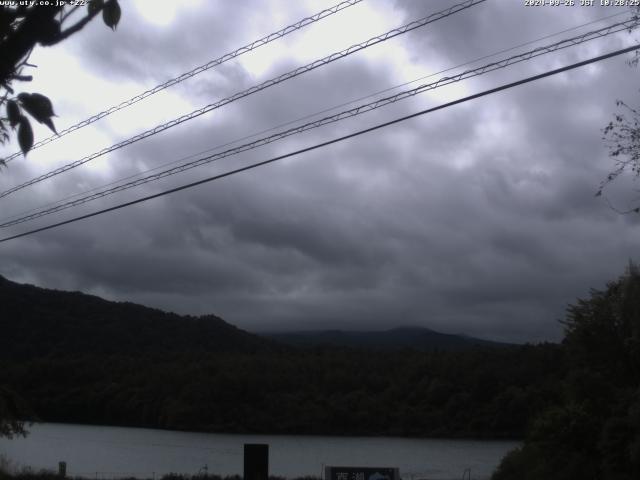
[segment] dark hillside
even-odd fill
[[[15,359],[88,353],[134,355],[143,353],[182,352],[211,352],[218,351],[249,352],[275,348],[274,343],[239,329],[212,315],[199,317],[183,316],[131,303],[111,302],[98,297],[77,292],[67,292],[14,283],[0,276],[0,357]]]

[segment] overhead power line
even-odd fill
[[[325,18],[361,2],[363,0],[346,0],[290,25],[221,56],[167,81],[94,115],[34,144],[31,149],[32,150],[56,140],[72,132],[89,125],[109,115],[132,105],[167,88],[182,82],[208,70],[256,49]],[[20,151],[12,154],[5,159],[5,163],[10,161],[22,155]]]
[[[434,82],[421,85],[413,89],[408,90],[313,121],[277,133],[224,151],[205,156],[160,172],[109,188],[103,189],[85,196],[47,208],[42,208],[33,213],[0,223],[0,228],[5,228],[36,219],[151,182],[167,177],[231,156],[266,145],[284,138],[359,115],[443,86],[481,75],[538,57],[550,53],[624,30],[637,27],[640,22],[636,19],[631,19],[574,37],[566,39],[516,55],[473,69],[467,70],[454,76],[444,77]]]
[[[430,108],[367,128],[308,147],[239,168],[161,192],[73,218],[0,239],[0,243],[23,237],[62,226],[141,203],[184,190],[273,163],[288,158],[321,148],[374,131],[423,115],[518,86],[584,66],[590,64],[640,49],[640,45],[632,46],[569,65],[516,81],[434,107]]]
[[[623,11],[550,34],[504,49],[472,59],[448,68],[399,84],[324,109],[244,136],[189,155],[118,179],[94,188],[72,194],[55,201],[46,204],[4,217],[0,221],[0,227],[11,220],[23,218],[34,212],[40,212],[55,206],[60,206],[69,201],[107,188],[152,172],[158,171],[171,165],[175,165],[205,154],[236,144],[302,121],[307,120],[352,104],[410,85],[429,78],[461,68],[498,55],[516,50],[525,46],[532,45],[541,41],[616,17],[629,14]],[[29,218],[24,221],[32,220]]]
[[[38,183],[84,164],[94,159],[129,145],[214,110],[237,100],[255,93],[340,59],[364,49],[447,17],[481,3],[487,0],[467,0],[449,8],[414,21],[358,44],[353,45],[341,51],[332,54],[257,85],[214,103],[208,105],[141,133],[119,143],[115,144],[44,174],[0,193],[1,198],[32,185]]]

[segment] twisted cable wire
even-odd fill
[[[132,105],[154,94],[197,75],[221,64],[276,40],[347,8],[361,2],[363,0],[346,0],[342,2],[303,19],[278,31],[261,38],[222,56],[208,62],[152,88],[118,104],[98,113],[36,143],[32,146],[31,150],[52,142],[72,132],[89,125],[109,115]],[[22,155],[22,151],[17,151],[3,160],[6,163]]]
[[[189,189],[224,178],[264,166],[341,142],[427,114],[512,88],[590,64],[640,49],[640,45],[636,44],[625,48],[569,65],[502,85],[443,104],[400,117],[360,130],[291,152],[254,163],[219,174],[127,202],[38,228],[0,239],[1,243],[31,235],[122,209],[181,191]]]
[[[1,222],[34,212],[50,206],[56,205],[68,200],[79,197],[134,178],[163,169],[171,165],[175,165],[193,158],[258,136],[298,122],[316,117],[322,114],[330,112],[342,107],[354,104],[359,101],[365,100],[418,82],[477,62],[504,53],[548,39],[561,34],[566,33],[616,17],[627,14],[627,12],[621,12],[611,15],[532,40],[489,54],[480,57],[418,78],[413,80],[392,86],[319,111],[264,129],[206,149],[127,176],[88,190],[71,194],[61,199],[2,218]]]
[[[359,51],[452,15],[475,5],[482,3],[487,0],[467,0],[449,8],[414,21],[363,42],[351,46],[341,51],[332,54],[257,85],[216,102],[179,117],[96,152],[11,188],[0,193],[1,198],[77,167],[106,154],[114,151],[156,134],[187,121],[219,108],[232,102],[260,91],[345,57]]]
[[[295,127],[282,131],[270,136],[261,138],[252,142],[201,158],[136,180],[98,191],[92,194],[9,221],[0,224],[0,228],[5,228],[48,215],[151,182],[170,176],[234,155],[280,140],[284,138],[365,113],[437,88],[500,69],[543,55],[632,28],[636,28],[640,23],[639,19],[630,19],[590,32],[541,47],[469,70],[453,76],[443,77],[435,82],[424,84],[412,89],[368,103]]]

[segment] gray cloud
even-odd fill
[[[442,111],[273,165],[124,210],[0,246],[4,276],[45,286],[88,291],[114,299],[135,301],[183,313],[213,313],[252,331],[286,328],[384,328],[401,324],[418,324],[445,331],[513,341],[560,339],[560,319],[567,304],[620,274],[628,259],[635,254],[639,234],[635,217],[620,217],[592,195],[611,164],[600,136],[619,96],[635,98],[634,72],[620,58],[601,64],[593,73],[575,72],[562,79],[549,79]],[[56,188],[40,188],[37,201],[26,195],[23,207],[54,199],[60,191],[71,192],[79,184],[96,185],[394,85],[397,72],[356,56],[261,93],[121,151],[109,158],[110,173],[77,171],[57,180]],[[78,54],[88,69],[117,80],[134,77],[153,82],[196,64],[204,54],[197,44],[216,45],[208,53],[226,51],[259,33],[236,28],[254,21],[257,3],[245,2],[236,8],[228,4],[219,29],[210,29],[211,11],[182,12],[168,28],[123,26],[115,36],[94,26]],[[417,62],[431,62],[421,52],[429,51],[440,62],[449,65],[598,17],[603,11],[574,10],[575,17],[550,12],[535,14],[513,2],[488,3],[398,42],[411,50]],[[318,130],[86,207],[84,212],[190,181],[234,166],[280,154],[435,104],[421,98],[350,121]],[[194,78],[188,90],[190,100],[200,104],[292,68],[296,62],[287,59],[272,66],[262,79],[254,79],[237,63],[215,73],[220,82]],[[467,83],[470,93],[547,67],[552,60]],[[424,2],[396,2],[407,20],[424,15]],[[615,49],[621,41],[610,41],[598,49]],[[101,55],[107,34],[113,48]],[[293,21],[304,15],[300,10],[286,14]],[[141,25],[136,13],[130,14],[131,25]],[[552,61],[576,61],[571,54]],[[9,175],[25,174],[18,166]]]

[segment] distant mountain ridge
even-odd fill
[[[115,302],[79,292],[72,292],[41,288],[32,285],[16,283],[0,276],[0,358],[24,359],[38,357],[92,354],[121,355],[180,353],[203,353],[226,352],[242,353],[275,350],[282,348],[335,347],[387,350],[412,349],[422,351],[459,351],[482,347],[504,347],[510,345],[459,335],[445,334],[421,327],[399,327],[384,331],[346,331],[338,330],[283,332],[255,334],[239,329],[213,314],[197,317],[172,313],[128,302]]]
[[[362,331],[332,330],[262,333],[266,337],[290,345],[300,347],[328,346],[385,350],[406,348],[427,351],[439,350],[448,351],[457,351],[480,347],[506,347],[513,346],[512,344],[490,341],[467,336],[441,333],[424,327],[404,326],[382,331]]]
[[[25,284],[18,284],[0,276],[0,358],[24,358],[86,354],[118,354],[135,355],[140,353],[219,352],[247,352],[267,350],[280,347],[274,342],[242,330],[213,315],[196,317],[179,315],[128,302],[113,302],[88,294],[47,289]]]

